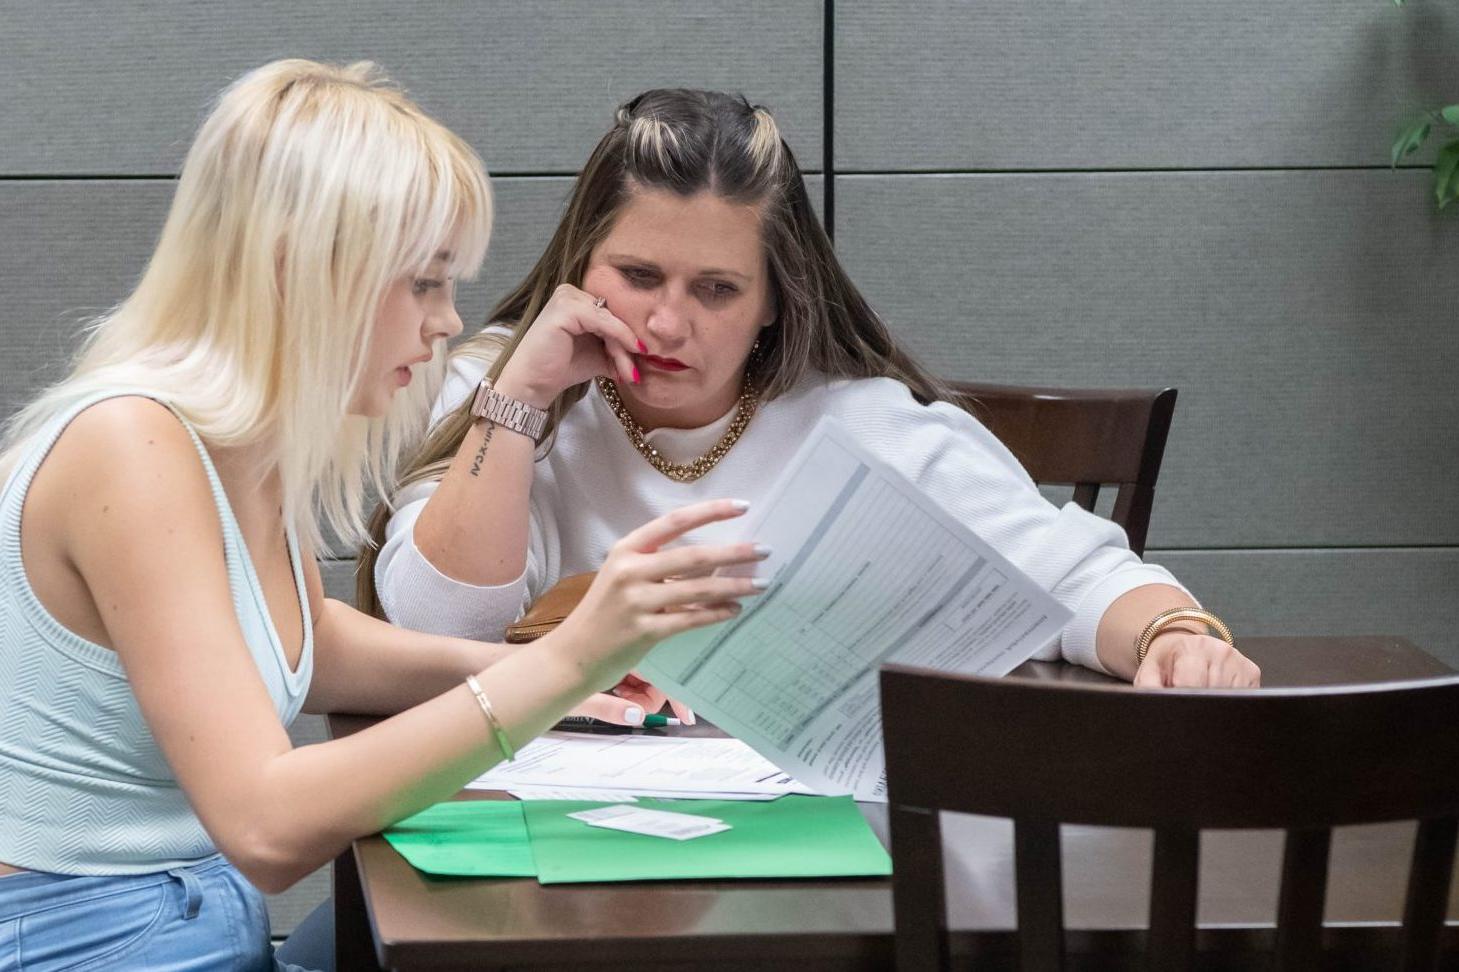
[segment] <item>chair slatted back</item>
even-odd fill
[[[890,811],[898,967],[909,970],[946,968],[949,963],[938,810],[1006,817],[1014,820],[1019,936],[1023,970],[1062,968],[1063,942],[1059,823],[1154,829],[1155,842],[1146,958],[1149,969],[1189,969],[1194,954],[1199,832],[1205,828],[1286,830],[1276,949],[1279,969],[1306,969],[1320,966],[1331,827],[1402,820],[1419,820],[1404,915],[1404,969],[1436,969],[1453,865],[1459,805],[1459,677],[1372,685],[1237,691],[1137,690],[1127,686],[968,677],[887,664],[880,675]]]

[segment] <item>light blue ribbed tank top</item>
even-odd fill
[[[31,870],[85,875],[136,874],[168,869],[215,853],[215,847],[193,811],[144,720],[116,653],[65,630],[36,598],[22,565],[20,537],[22,506],[33,476],[66,426],[80,411],[104,399],[138,392],[115,389],[87,397],[60,414],[32,439],[0,490],[0,861]],[[245,543],[211,460],[193,428],[178,415],[194,441],[210,481],[221,524],[234,609],[250,651],[282,722],[287,726],[298,713],[308,689],[313,667],[312,630],[296,536],[291,528],[286,535],[304,624],[304,642],[297,671],[290,671]]]

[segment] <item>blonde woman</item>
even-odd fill
[[[255,969],[273,965],[262,892],[278,892],[334,857],[351,841],[443,798],[552,723],[591,692],[615,684],[659,637],[732,616],[749,582],[712,579],[659,583],[696,565],[753,561],[749,547],[658,549],[682,533],[743,511],[733,500],[697,504],[627,533],[579,610],[540,648],[514,653],[503,645],[407,633],[322,596],[316,509],[343,535],[359,535],[363,482],[390,476],[397,450],[414,433],[435,390],[429,363],[441,340],[459,332],[452,280],[475,271],[487,246],[491,209],[485,173],[473,151],[364,66],[334,67],[291,59],[255,69],[224,92],[190,148],[158,247],[135,291],[95,326],[70,375],[17,415],[0,469],[0,968]],[[356,737],[294,749],[285,728],[304,709],[399,713]]]
[[[493,637],[557,579],[599,567],[625,526],[682,503],[719,494],[761,497],[821,415],[836,415],[865,446],[906,473],[928,495],[983,536],[1075,612],[1052,654],[1144,685],[1245,686],[1258,682],[1258,668],[1198,619],[1213,622],[1169,573],[1134,556],[1121,529],[1070,504],[1058,509],[1044,500],[1012,455],[972,417],[949,402],[946,388],[905,353],[847,276],[811,208],[800,169],[767,110],[723,93],[656,89],[626,102],[584,166],[555,235],[529,276],[495,308],[490,319],[513,330],[489,329],[460,346],[438,410],[442,420],[404,476],[392,510],[379,509],[372,527],[380,550],[371,570],[361,570],[362,596],[400,625],[443,633]],[[507,407],[547,420],[540,438],[502,429]],[[977,307],[969,306],[968,328],[976,335]]]

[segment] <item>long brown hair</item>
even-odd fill
[[[497,352],[488,374],[497,377],[559,284],[580,285],[594,248],[606,237],[626,200],[638,188],[666,189],[686,198],[705,190],[725,199],[759,206],[776,321],[760,333],[760,350],[749,365],[762,400],[770,400],[795,386],[811,371],[833,378],[891,377],[905,383],[921,403],[953,399],[952,392],[905,353],[848,277],[810,203],[801,170],[768,111],[736,95],[691,89],[656,89],[642,93],[618,108],[613,126],[597,144],[579,176],[564,215],[546,249],[528,276],[492,309],[487,322],[508,322],[516,327],[510,342],[486,333],[463,342],[454,353],[485,357]],[[470,426],[469,399],[437,425],[406,467],[399,488],[444,474]],[[373,568],[392,508],[382,502],[370,521],[373,545],[361,553],[357,576],[357,597],[361,609],[380,615]],[[587,392],[585,383],[566,390],[550,408],[543,456],[563,415]]]

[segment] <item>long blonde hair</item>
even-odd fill
[[[374,421],[346,414],[365,365],[377,310],[389,285],[404,275],[421,272],[441,250],[450,250],[448,274],[470,276],[480,267],[489,237],[492,209],[485,168],[470,146],[424,113],[366,61],[341,67],[289,58],[254,69],[222,92],[187,153],[171,207],[153,255],[132,295],[92,323],[69,375],[11,418],[0,473],[12,465],[29,438],[57,413],[98,390],[126,387],[154,395],[178,409],[209,444],[225,447],[262,443],[283,484],[285,520],[320,549],[320,516],[343,538],[356,542],[364,536],[362,508],[366,482],[390,484],[401,448],[418,438],[443,368],[398,395],[387,415]]]
[[[638,186],[666,190],[687,198],[701,191],[760,207],[762,236],[770,270],[770,289],[777,316],[773,325],[760,333],[760,352],[750,363],[762,400],[774,399],[814,371],[835,378],[892,377],[903,382],[921,402],[952,399],[952,392],[903,350],[848,277],[811,206],[801,170],[768,109],[727,93],[690,89],[654,89],[625,102],[583,168],[553,238],[529,275],[491,311],[488,321],[515,324],[515,334],[503,349],[501,338],[486,332],[461,343],[453,353],[495,359],[489,373],[496,378],[558,284],[580,285],[593,249],[606,237],[625,202]],[[400,487],[443,475],[471,424],[469,399],[437,425],[407,465]],[[357,601],[362,610],[380,612],[372,574],[391,509],[382,502],[370,520],[371,545],[362,550],[357,571]],[[569,408],[585,394],[586,384],[565,391],[549,410],[548,438]]]

